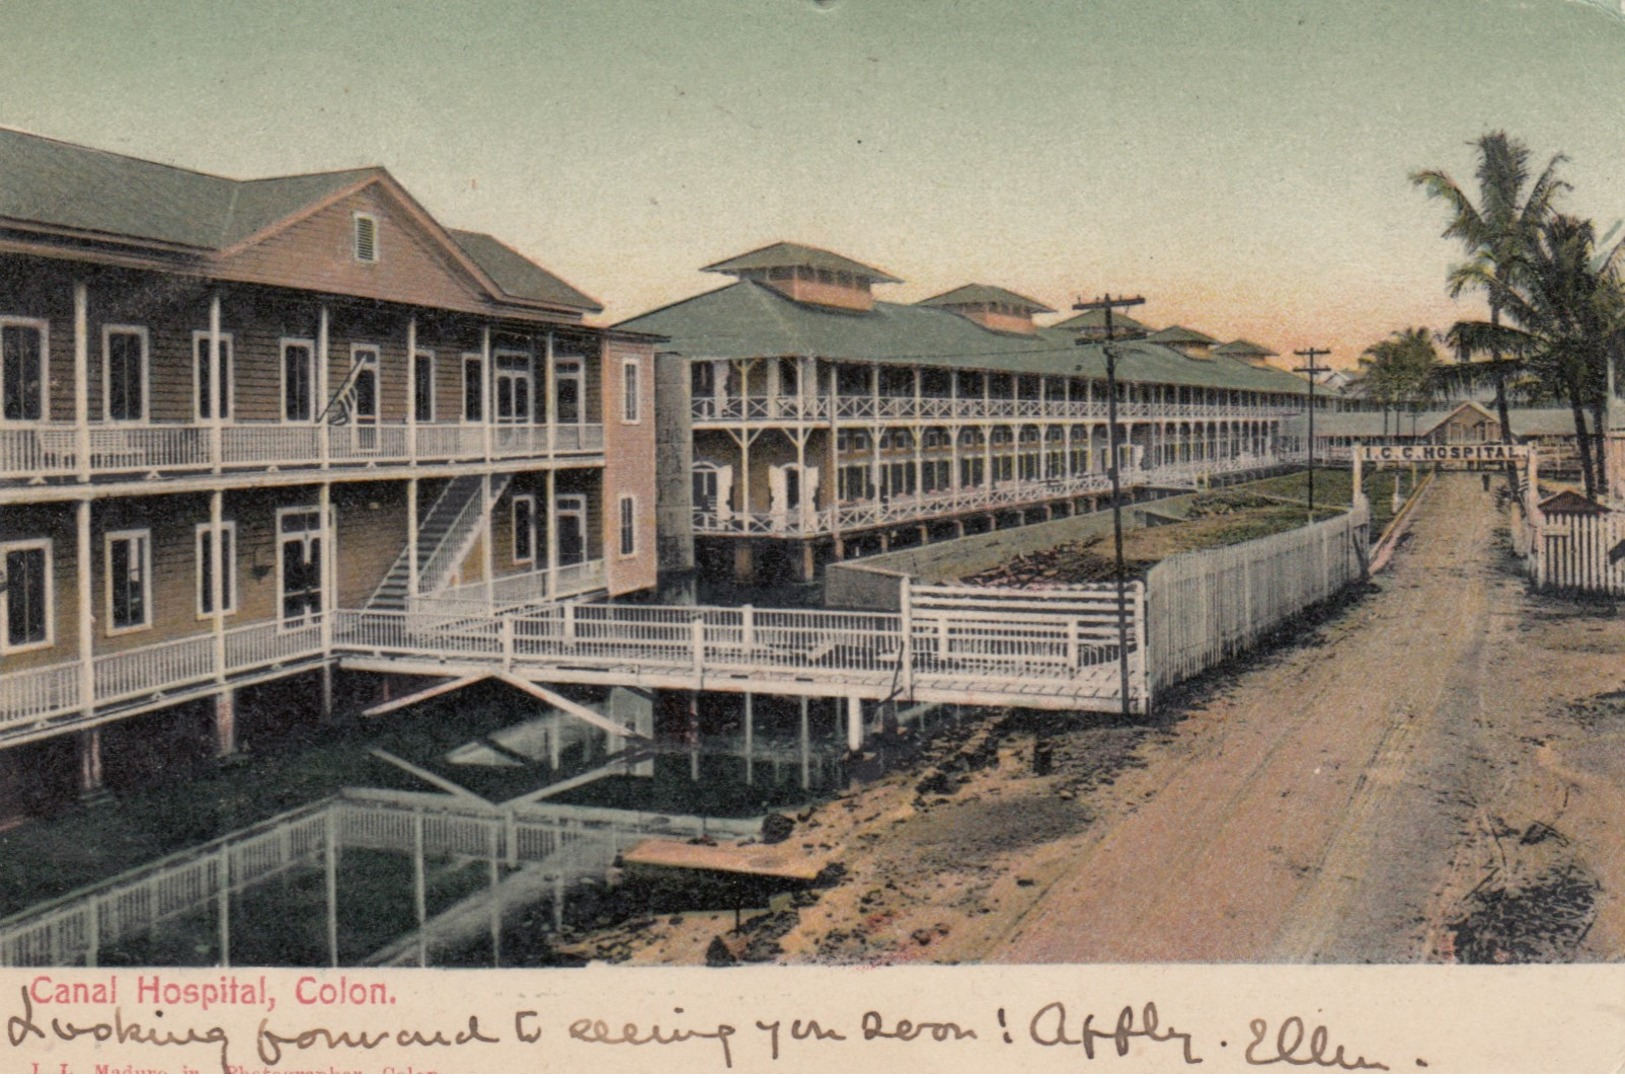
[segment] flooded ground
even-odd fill
[[[849,767],[840,702],[709,693],[658,732],[654,701],[629,689],[571,692],[577,702],[654,739],[627,739],[504,687],[485,684],[374,720],[320,727],[262,721],[250,730],[244,755],[214,764],[177,758],[151,782],[126,781],[95,803],[75,804],[0,832],[0,959],[112,965],[545,965],[583,960],[558,948],[561,939],[676,910],[759,906],[786,885],[703,873],[639,874],[627,885],[617,857],[646,836],[689,837],[705,842],[756,842],[765,817],[786,822],[863,774],[875,775],[914,753],[910,736],[882,737],[877,751]],[[56,915],[67,910],[31,943],[24,928]],[[285,686],[282,704],[296,712],[300,705]]]

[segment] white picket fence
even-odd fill
[[[1148,671],[1153,695],[1247,649],[1287,619],[1363,577],[1367,562],[1369,511],[1362,507],[1338,517],[1291,531],[1226,547],[1177,555],[1156,565],[1147,573],[1145,633]]]
[[[1537,516],[1529,540],[1528,565],[1536,587],[1587,594],[1625,596],[1625,511],[1598,514],[1553,514],[1541,519]]]

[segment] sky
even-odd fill
[[[830,248],[904,279],[876,294],[905,303],[974,281],[1004,286],[1060,309],[1104,291],[1144,294],[1143,321],[1256,340],[1278,351],[1329,346],[1339,367],[1394,329],[1482,316],[1478,299],[1449,299],[1443,281],[1460,248],[1440,236],[1447,214],[1408,180],[1418,167],[1442,168],[1471,186],[1474,137],[1501,128],[1530,145],[1537,168],[1561,151],[1572,190],[1563,207],[1608,227],[1625,215],[1625,18],[1610,0],[469,0],[462,3],[198,0],[0,0],[0,125],[238,178],[383,164],[445,225],[491,232],[600,300],[610,323],[727,283],[698,267],[782,239]]]

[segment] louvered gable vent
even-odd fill
[[[354,217],[354,254],[356,261],[363,263],[374,263],[378,260],[377,237],[377,219],[369,214],[357,213]]]

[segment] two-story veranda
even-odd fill
[[[698,558],[714,566],[730,562],[738,578],[789,573],[809,579],[821,560],[1090,508],[1109,487],[1106,359],[1087,316],[1042,329],[1033,320],[1050,308],[1006,289],[974,284],[909,305],[878,301],[871,287],[898,279],[835,253],[783,242],[705,268],[739,278],[737,283],[635,318],[621,327],[666,336],[662,361],[687,365],[693,470],[690,495]],[[1296,445],[1307,385],[1291,374],[1200,350],[1139,341],[1120,344],[1118,395],[1123,475],[1132,486],[1191,481],[1192,476],[1265,467]]]
[[[26,791],[23,777],[58,773],[75,750],[81,788],[101,786],[104,727],[125,767],[155,744],[196,741],[227,755],[237,739],[236,691],[303,673],[323,711],[332,705],[332,609],[399,608],[466,595],[510,605],[641,591],[655,582],[651,342],[584,324],[595,301],[491,237],[444,229],[384,169],[240,182],[0,130],[0,816]]]

